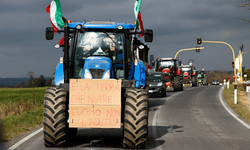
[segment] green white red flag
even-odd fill
[[[64,26],[65,25],[63,20],[62,19],[63,16],[60,3],[60,0],[52,0],[51,4],[46,8],[46,12],[50,13],[50,21],[56,33],[59,29],[60,31]]]
[[[136,29],[140,29],[142,33],[143,32],[144,32],[143,22],[142,22],[140,10],[142,0],[136,0],[134,6],[134,10],[136,21]],[[141,34],[140,33],[139,37],[143,36],[144,34],[145,33]]]

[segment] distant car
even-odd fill
[[[166,80],[164,74],[165,73],[159,72],[149,72],[149,94],[152,95],[160,95],[161,97],[165,97],[166,95]]]
[[[219,85],[220,84],[218,80],[213,80],[212,85]]]

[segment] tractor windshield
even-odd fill
[[[116,56],[119,50],[122,50],[123,52],[123,45],[122,36],[123,35],[112,32],[86,32],[78,34],[78,37],[76,49],[76,53],[82,53],[83,58],[85,58],[89,56],[107,56],[114,60],[116,59]]]
[[[162,68],[170,68],[170,66],[174,66],[174,62],[172,61],[163,61],[159,63]]]
[[[182,71],[187,72],[191,70],[191,68],[189,67],[182,67]]]
[[[86,32],[82,33],[79,33],[77,39],[76,49],[75,54],[75,63],[74,61],[75,66],[75,70],[74,77],[76,78],[80,78],[81,76],[82,69],[84,65],[84,63],[87,57],[94,56],[101,56],[108,57],[113,61],[119,59],[123,59],[123,55],[124,49],[123,42],[122,33],[107,32]]]

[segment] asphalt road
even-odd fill
[[[222,86],[205,86],[201,87],[188,87],[183,90],[185,91],[175,92],[171,89],[167,91],[167,97],[162,98],[155,96],[150,96],[149,103],[149,132],[147,149],[168,150],[250,150],[250,126],[243,121],[244,125],[238,121],[240,120],[237,116],[237,121],[223,106],[219,96]],[[9,149],[31,150],[40,149],[50,149],[55,150],[60,149],[103,149],[107,150],[116,149],[122,149],[122,129],[79,129],[78,132],[77,137],[70,142],[70,146],[66,148],[46,148],[43,143],[43,134],[38,130],[36,134],[32,135],[29,139],[24,137],[14,142],[6,144]]]

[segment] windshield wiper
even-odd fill
[[[117,47],[118,47],[118,45],[114,40],[112,37],[110,37],[108,33],[104,30],[102,31],[114,42]]]

